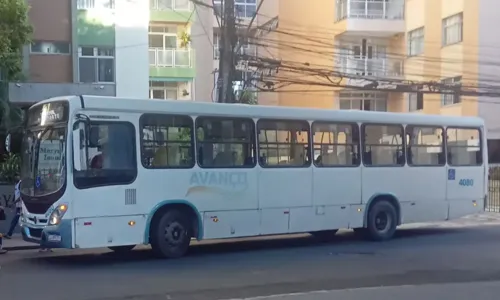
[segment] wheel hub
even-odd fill
[[[164,234],[165,239],[168,243],[172,245],[176,245],[180,244],[183,240],[183,236],[185,235],[185,230],[182,225],[176,222],[174,222],[166,226],[165,231],[165,236]]]
[[[378,231],[383,231],[387,229],[389,225],[390,222],[387,213],[383,212],[381,212],[377,214],[375,218],[375,226]]]

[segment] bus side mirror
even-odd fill
[[[84,121],[78,121],[74,124],[72,133],[73,149],[73,166],[76,171],[82,171],[87,169],[87,163],[88,165],[87,157],[87,153],[86,140],[87,142],[86,133],[86,127]]]

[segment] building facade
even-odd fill
[[[216,13],[222,1],[204,0],[206,6],[193,4],[190,0],[152,0],[148,1],[128,0],[50,0],[39,1],[28,0],[30,7],[29,17],[34,29],[33,44],[24,48],[24,60],[25,82],[9,83],[9,94],[11,101],[27,105],[48,97],[71,94],[84,94],[114,96],[205,101],[213,101],[214,89],[218,66],[218,47],[219,19]],[[236,0],[236,11],[239,23],[248,24],[257,9],[258,0]],[[268,1],[261,8],[262,14],[277,15],[277,6]],[[256,27],[267,19],[257,16],[253,23]],[[246,46],[241,50],[257,53],[257,49]],[[215,12],[210,6],[215,5]]]
[[[368,77],[384,80],[434,81],[469,88],[500,86],[500,73],[496,70],[500,58],[497,49],[500,39],[491,28],[497,28],[500,22],[495,16],[499,3],[493,0],[318,0],[306,2],[296,0],[280,1],[279,14],[281,31],[287,30],[302,35],[302,37],[277,35],[282,43],[295,43],[297,47],[306,49],[280,50],[280,56],[292,58],[297,62],[328,68],[353,77]],[[280,105],[307,106],[340,109],[356,109],[382,111],[468,116],[479,116],[486,120],[490,140],[500,139],[500,106],[495,98],[479,96],[470,96],[412,93],[360,91],[343,88],[326,89],[318,86],[309,86],[301,93],[282,93],[278,101]],[[355,85],[357,80],[342,78],[341,83],[345,85]],[[298,86],[288,87],[296,91]]]

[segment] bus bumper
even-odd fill
[[[71,220],[62,220],[59,225],[50,226],[46,226],[42,228],[33,228],[28,225],[22,225],[22,232],[23,240],[28,242],[40,244],[40,247],[45,248],[64,248],[68,249],[72,248],[72,224]]]

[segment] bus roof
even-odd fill
[[[449,125],[462,126],[484,126],[484,120],[477,117],[466,117],[430,115],[415,113],[398,113],[352,110],[322,109],[275,106],[218,103],[175,100],[143,99],[120,97],[98,96],[72,96],[51,98],[38,103],[40,104],[57,100],[69,100],[79,107],[82,98],[86,109],[98,110],[132,112],[153,113],[165,113],[195,115],[232,116],[255,118],[319,120],[329,121],[360,122],[393,123],[427,125],[436,125],[445,126]]]

